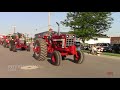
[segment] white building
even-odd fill
[[[111,43],[111,39],[109,38],[93,38],[95,39],[91,39],[87,41],[86,39],[85,43],[90,44],[103,43]]]

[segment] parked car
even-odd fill
[[[106,52],[112,52],[112,46],[114,45],[110,45],[106,47],[104,47],[103,51]]]
[[[105,52],[109,51],[110,47],[111,47],[109,43],[98,43],[95,45],[100,47],[101,51]]]
[[[78,40],[78,43],[76,40],[75,45],[79,51],[80,48],[80,50],[84,50],[84,48],[82,44],[82,42],[81,44]]]
[[[111,52],[114,53],[120,53],[120,44],[114,44],[113,43]]]

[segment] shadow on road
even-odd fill
[[[74,63],[76,62],[72,59],[68,58],[67,58],[64,60],[70,61]],[[54,65],[50,57],[49,59],[46,60],[51,64]],[[64,61],[63,59],[62,61]]]
[[[68,58],[65,59],[74,63],[76,62],[72,59]]]
[[[47,59],[47,60],[50,64],[55,65],[53,64],[51,59]]]

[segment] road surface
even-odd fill
[[[85,61],[81,64],[76,64],[72,62],[73,61],[67,59],[62,61],[60,66],[56,66],[52,65],[49,61],[50,59],[43,61],[39,61],[35,60],[32,56],[33,54],[32,50],[31,52],[23,51],[13,52],[8,50],[10,49],[6,48],[3,48],[0,44],[0,78],[120,78],[120,59],[118,58],[111,58],[98,56],[94,56],[86,54],[85,55]],[[72,59],[72,56],[68,56],[67,58]]]

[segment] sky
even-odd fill
[[[120,12],[114,12],[111,17],[113,17],[114,20],[111,26],[111,27],[108,32],[105,33],[109,36],[120,36]]]
[[[13,31],[13,26],[17,27],[15,29],[16,32],[24,33],[27,33],[31,36],[33,37],[35,33],[38,33],[43,32],[48,30],[48,12],[0,12],[0,34],[5,34],[12,33]],[[114,21],[112,25],[112,29],[111,27],[108,32],[105,33],[109,35],[110,36],[120,36],[120,29],[119,31],[120,27],[119,28],[120,24],[120,12],[115,12],[117,13],[113,13],[112,17],[114,18]],[[56,22],[64,21],[62,20],[66,19],[66,16],[67,12],[51,12],[50,22],[51,26],[54,31],[57,31],[58,29]],[[70,29],[71,28],[60,25],[60,31],[62,32],[66,32],[70,30]]]

